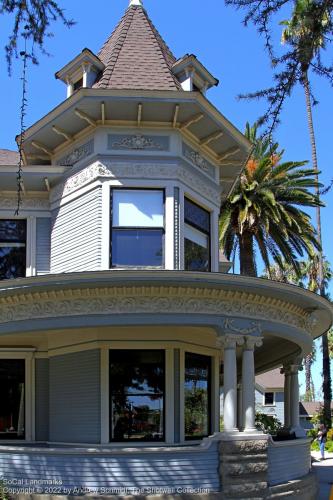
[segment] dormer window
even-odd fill
[[[73,84],[73,91],[75,91],[83,87],[83,77],[81,78]]]
[[[164,191],[152,189],[112,189],[111,204],[112,209],[111,220],[111,267],[145,267],[164,268]]]
[[[189,55],[188,54],[175,62],[172,68],[174,74],[180,82],[183,90],[188,91],[199,91],[204,94],[210,88],[215,85],[218,85],[218,81],[203,65],[193,54]]]

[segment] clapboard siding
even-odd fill
[[[268,448],[268,477],[270,485],[274,485],[303,477],[309,473],[311,466],[311,462],[310,445],[309,440],[305,439],[294,440],[287,443],[285,442],[271,444]]]
[[[51,258],[51,265],[52,273],[71,272],[75,272],[89,270],[99,270],[101,267],[101,237],[102,229],[101,225],[102,211],[102,192],[100,186],[71,201],[57,209],[52,211],[52,235]]]
[[[122,453],[103,452],[89,454],[83,451],[75,454],[58,452],[49,453],[42,450],[31,453],[24,451],[20,453],[0,451],[0,475],[8,481],[12,478],[26,480],[28,485],[33,480],[43,479],[44,484],[48,481],[48,485],[37,484],[45,492],[46,486],[55,486],[53,482],[61,480],[61,488],[89,488],[93,490],[99,490],[103,488],[143,489],[156,488],[173,488],[176,492],[178,488],[200,489],[204,488],[208,491],[220,491],[220,485],[218,467],[218,453],[217,444],[213,443],[208,449],[180,451],[180,449],[169,451],[156,450],[152,452],[133,450]]]
[[[85,443],[100,443],[100,350],[92,350],[52,357],[50,361],[50,379],[49,383],[50,405],[50,441],[56,442]]]
[[[47,441],[49,438],[49,359],[36,359],[35,364],[35,378],[36,382],[35,385],[35,431],[36,441]]]
[[[50,262],[51,240],[51,218],[37,218],[36,221],[36,271],[37,275],[49,274],[50,270]]]

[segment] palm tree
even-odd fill
[[[271,145],[268,141],[257,138],[257,126],[250,127],[247,123],[245,134],[254,144],[253,153],[242,174],[237,188],[221,208],[220,223],[220,242],[226,256],[235,258],[237,248],[239,251],[240,273],[250,276],[257,276],[256,259],[256,248],[258,248],[265,266],[269,271],[271,258],[282,270],[285,263],[291,266],[298,276],[300,272],[297,256],[307,255],[312,258],[319,247],[316,233],[311,223],[310,217],[300,207],[315,207],[319,202],[317,197],[310,192],[309,188],[317,187],[317,182],[314,178],[314,170],[303,168],[306,162],[281,162],[283,151],[278,152],[278,143]]]
[[[308,124],[312,156],[312,165],[317,182],[315,191],[319,199],[320,194],[318,181],[319,177],[316,143],[313,123],[311,93],[310,85],[308,75],[309,69],[315,58],[318,58],[321,50],[325,48],[332,25],[331,13],[325,3],[321,4],[313,0],[296,0],[294,9],[290,20],[281,22],[285,27],[282,34],[282,42],[289,44],[292,48],[297,50],[297,57],[301,70],[301,75],[300,82],[304,89]],[[323,383],[324,417],[330,428],[332,423],[331,416],[331,401],[332,397],[330,367],[330,361],[328,337],[327,333],[322,336],[323,366]],[[321,296],[326,296],[325,289],[324,271],[322,251],[322,238],[320,205],[318,204],[316,208],[316,221],[318,242],[320,249],[318,255],[318,264],[319,292]]]

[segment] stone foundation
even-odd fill
[[[229,441],[221,441],[220,446],[220,473],[223,491],[223,497],[225,500],[230,499],[235,499],[266,498],[268,487],[268,480],[267,476],[268,464],[268,456],[267,452],[268,444],[267,439],[263,435],[262,439],[235,440]]]

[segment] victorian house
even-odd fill
[[[16,217],[16,154],[2,149],[0,173],[0,474],[6,482],[40,480],[36,492],[70,494],[86,492],[148,495],[166,487],[171,499],[186,493],[203,498],[232,498],[241,496],[267,498],[298,491],[301,499],[316,498],[310,467],[310,446],[299,423],[298,372],[302,356],[311,350],[312,340],[327,330],[332,322],[332,307],[326,300],[303,289],[271,281],[228,274],[228,263],[219,256],[218,221],[221,205],[236,184],[251,150],[251,144],[209,100],[209,89],[219,82],[192,53],[177,59],[156,30],[140,0],[131,0],[128,10],[97,55],[86,48],[55,74],[64,89],[64,101],[26,130],[23,155],[22,204]],[[285,429],[293,439],[278,443],[255,429],[255,375],[283,365]],[[224,421],[220,430],[219,389],[223,387]]]

